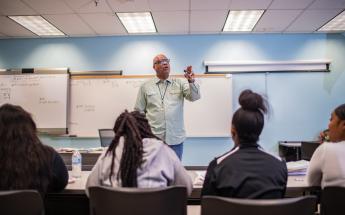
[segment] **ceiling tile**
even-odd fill
[[[62,1],[58,0],[22,0],[27,4],[36,11],[41,14],[55,14],[70,13],[74,12]]]
[[[246,10],[251,9],[249,10],[256,9],[267,9],[270,4],[273,1],[271,0],[232,0],[230,5],[230,9],[235,10]]]
[[[228,10],[217,10],[213,11],[192,11],[191,14],[191,22],[190,29],[191,33],[196,32],[221,32],[223,27],[225,23],[228,12]]]
[[[65,0],[66,4],[67,4],[75,11],[79,13],[111,13],[112,11],[111,9],[106,2],[107,1],[99,1],[99,2],[96,7],[96,5],[95,2],[91,0]]]
[[[183,11],[190,10],[189,1],[191,0],[148,0],[149,2],[150,7],[151,11]]]
[[[274,0],[270,6],[269,5],[269,9],[303,9],[307,8],[310,4],[310,3],[314,1],[315,0]]]
[[[68,35],[82,36],[85,35],[95,35],[95,33],[82,21],[80,17],[79,17],[75,14],[62,14],[60,15],[44,15],[44,19],[45,18],[56,27],[63,32]]]
[[[215,4],[215,1],[213,0],[191,0],[191,10],[215,10],[228,9],[230,4],[231,0],[217,0]]]
[[[267,10],[256,25],[254,31],[257,32],[281,32],[285,30],[289,25],[302,11],[303,10]]]
[[[1,14],[6,15],[36,15],[37,13],[32,9],[30,7],[23,3],[19,0],[0,0],[0,10]]]
[[[332,10],[307,10],[302,13],[293,23],[287,30],[286,28],[286,32],[311,32],[316,30],[330,20],[335,16],[342,10],[340,9],[334,9]]]
[[[113,11],[118,12],[137,12],[150,11],[150,6],[149,8],[148,0],[137,0],[133,1],[119,0],[107,0],[108,1]]]
[[[316,1],[312,3],[308,9],[345,9],[345,0],[316,0]]]
[[[188,33],[189,29],[189,12],[187,11],[175,11],[171,12],[167,11],[165,12],[152,12],[152,13],[154,20],[158,33]]]
[[[101,14],[80,14],[80,15],[85,22],[99,35],[117,35],[121,34],[123,35],[128,33],[126,31],[115,14],[109,13],[103,13]]]
[[[6,35],[8,36],[19,37],[38,37],[35,34],[23,27],[7,17],[3,16],[0,16],[0,20],[1,32]]]

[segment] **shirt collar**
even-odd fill
[[[259,144],[255,143],[243,143],[239,145],[240,150],[241,149],[246,148],[261,148],[261,146]]]
[[[154,83],[158,84],[159,83],[162,81],[156,76],[155,78],[154,76]],[[172,80],[170,76],[169,75],[168,79],[165,80],[169,83],[172,83]]]

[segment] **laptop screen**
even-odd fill
[[[103,147],[108,147],[111,143],[113,139],[115,136],[115,134],[113,130],[111,129],[99,129],[99,135],[102,148]]]

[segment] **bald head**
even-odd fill
[[[156,72],[156,75],[159,79],[164,80],[168,79],[170,72],[170,60],[163,54],[157,54],[153,59],[153,67]]]
[[[167,57],[163,54],[160,54],[156,55],[153,59],[153,66],[162,59],[167,59]]]

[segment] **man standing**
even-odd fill
[[[135,110],[145,113],[154,134],[166,142],[176,153],[181,161],[183,150],[183,143],[186,137],[184,126],[183,111],[184,98],[190,101],[194,101],[200,99],[200,92],[199,85],[195,83],[194,74],[192,71],[192,66],[188,66],[185,71],[185,78],[187,79],[173,78],[169,77],[170,71],[170,61],[164,54],[160,54],[153,58],[153,67],[156,72],[156,77],[144,83],[140,88],[136,101]]]

